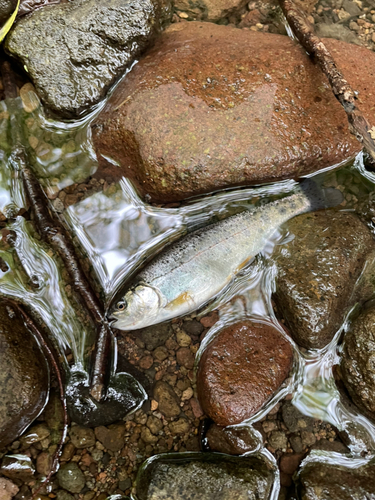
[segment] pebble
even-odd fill
[[[180,409],[179,400],[172,387],[167,383],[162,381],[158,381],[155,385],[153,392],[154,399],[158,402],[158,410],[165,416],[169,418],[175,417],[179,415],[181,410]]]
[[[77,425],[71,428],[70,433],[70,438],[72,443],[75,447],[79,449],[84,448],[88,448],[95,445],[96,440],[95,435],[93,429],[86,427]]]
[[[19,489],[14,483],[9,480],[2,477],[0,477],[0,500],[10,500],[18,493]]]
[[[85,485],[85,478],[82,472],[78,466],[76,462],[70,462],[61,466],[57,474],[57,477],[60,487],[66,490],[71,493],[80,493]]]
[[[254,431],[250,426],[246,427],[223,428],[213,423],[207,432],[206,439],[210,450],[231,455],[241,455],[245,453],[254,451],[260,446],[259,437],[255,435]]]
[[[124,438],[125,430],[125,426],[121,424],[114,424],[107,427],[101,426],[95,428],[95,435],[98,440],[102,443],[105,449],[115,452],[120,450],[124,447],[125,443]]]

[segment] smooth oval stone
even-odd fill
[[[197,375],[197,388],[199,401],[204,412],[216,423],[221,426],[237,424],[254,415],[270,398],[280,387],[289,374],[293,363],[293,350],[291,345],[284,337],[276,327],[268,323],[245,321],[230,326],[222,330],[216,338],[205,349],[199,363]]]
[[[222,500],[265,500],[270,498],[274,477],[273,472],[265,461],[257,457],[232,457],[221,454],[207,453],[191,453],[187,455],[176,453],[165,454],[148,460],[142,467],[137,477],[136,486],[138,500],[211,500],[215,498]]]
[[[369,464],[356,468],[352,468],[341,465],[337,465],[315,462],[310,462],[303,467],[299,477],[299,499],[304,500],[365,500],[375,498],[375,465],[372,460]]]
[[[39,344],[27,328],[21,318],[17,317],[13,309],[4,302],[1,302],[0,307],[0,418],[0,449],[9,444],[23,432],[42,411],[47,401],[49,388],[49,368]]]
[[[285,36],[260,33],[207,23],[191,22],[173,24],[161,36],[155,45],[118,86],[92,127],[94,144],[103,175],[125,176],[131,179],[143,197],[150,201],[163,203],[180,200],[196,195],[236,186],[257,184],[298,177],[340,162],[361,150],[361,146],[349,132],[346,114],[334,97],[326,79],[298,43]],[[360,94],[360,105],[370,123],[375,123],[375,110],[373,106],[375,54],[367,49],[327,38],[327,45],[348,81]]]
[[[362,312],[352,323],[349,330],[345,335],[343,345],[342,356],[340,364],[340,373],[346,388],[356,405],[375,420],[375,309],[371,308]]]
[[[293,337],[300,346],[310,349],[322,348],[330,342],[343,321],[350,307],[359,299],[353,292],[357,280],[362,272],[367,257],[374,248],[374,242],[370,231],[354,214],[346,212],[333,212],[321,211],[302,215],[291,220],[287,224],[288,231],[294,235],[294,239],[288,243],[279,247],[274,257],[278,270],[275,299],[278,310],[286,321]]]

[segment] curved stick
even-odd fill
[[[344,109],[347,115],[351,132],[363,145],[375,163],[375,128],[370,125],[356,104],[356,96],[353,90],[338,68],[331,54],[322,41],[315,33],[311,24],[307,19],[305,13],[296,6],[292,0],[279,0],[280,5],[291,28],[301,44],[319,65],[324,74],[328,79],[332,89],[333,93]]]

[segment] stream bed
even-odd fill
[[[290,179],[249,187],[234,187],[167,203],[152,203],[129,177],[111,175],[96,158],[92,127],[116,90],[115,88],[82,119],[60,121],[49,117],[30,83],[21,87],[19,98],[0,101],[0,295],[3,301],[1,313],[4,332],[11,323],[17,334],[0,354],[19,357],[18,380],[0,378],[4,391],[0,399],[0,416],[11,424],[0,432],[0,500],[27,500],[37,491],[38,500],[119,500],[200,499],[226,498],[303,499],[322,498],[324,487],[334,499],[364,498],[375,493],[373,477],[375,446],[374,357],[375,223],[374,173],[366,168],[364,153],[307,175],[320,190],[341,191],[343,201],[337,206],[299,215],[275,229],[261,252],[248,261],[216,298],[186,316],[133,331],[114,330],[111,352],[108,397],[121,406],[107,410],[87,395],[81,398],[80,387],[89,388],[96,332],[94,322],[80,304],[62,262],[38,234],[11,145],[16,127],[33,169],[52,206],[71,235],[84,270],[108,312],[120,298],[131,278],[169,245],[195,231],[245,211],[258,211],[299,191],[299,182]],[[70,419],[57,474],[45,485],[63,430],[63,418],[56,377],[43,356],[43,347],[36,337],[18,348],[27,334],[18,320],[16,303],[42,327],[62,369]],[[23,402],[28,398],[16,387],[24,385],[34,398],[31,409]],[[28,379],[28,373],[44,373],[38,385]],[[28,352],[33,352],[34,367],[27,365]],[[192,481],[190,496],[180,494]],[[101,155],[117,168],[118,164],[112,157]],[[342,155],[352,147],[341,143]],[[132,75],[137,62],[123,76]],[[260,99],[261,110],[269,105]],[[207,77],[203,87],[213,84]],[[232,101],[225,110],[232,113]],[[321,96],[328,90],[320,86]]]

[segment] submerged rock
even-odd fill
[[[147,46],[157,32],[163,10],[157,2],[152,0],[76,0],[73,2],[63,3],[36,10],[29,15],[20,19],[7,38],[6,49],[12,55],[18,58],[26,68],[43,102],[53,110],[65,117],[78,116],[105,96],[106,91]]]
[[[346,115],[334,97],[325,78],[300,45],[284,36],[259,33],[206,23],[191,22],[172,25],[161,36],[155,45],[120,84],[92,126],[93,138],[101,168],[115,177],[128,176],[147,200],[158,202],[169,202],[229,187],[277,181],[300,176],[340,162],[361,150],[361,146],[349,132]],[[325,41],[352,87],[360,92],[361,106],[370,122],[375,122],[371,93],[375,68],[375,55],[364,48],[330,39]]]
[[[294,239],[285,245],[280,246],[275,258],[278,270],[275,298],[278,310],[285,319],[293,337],[300,346],[310,349],[322,348],[330,342],[343,321],[346,314],[358,297],[353,292],[355,284],[363,269],[367,257],[374,248],[374,241],[368,228],[352,213],[320,211],[299,216],[289,221],[287,226],[290,233],[294,235]]]
[[[16,316],[12,309],[3,302],[0,305],[0,425],[0,449],[4,447],[18,437],[32,422],[42,410],[48,398],[49,384],[49,370],[46,360],[38,343],[26,327],[22,319]]]
[[[216,498],[222,500],[264,500],[269,499],[274,479],[274,475],[265,462],[259,458],[253,457],[231,457],[219,454],[205,453],[192,453],[187,456],[180,454],[161,455],[157,458],[153,457],[140,472],[137,478],[137,499],[142,500],[210,500]]]
[[[256,451],[260,445],[261,439],[260,435],[255,433],[254,429],[249,426],[243,427],[228,427],[226,428],[213,424],[206,433],[206,438],[208,446],[210,450],[231,455],[241,455],[248,452]]]
[[[311,462],[304,466],[299,476],[299,498],[302,500],[329,500],[333,499],[338,500],[363,500],[375,498],[375,464],[372,462],[366,465],[356,468],[352,468],[330,464],[315,462]]]
[[[0,477],[0,500],[10,500],[18,493],[19,489],[15,484],[7,479],[3,478]]]
[[[184,12],[188,14],[190,18],[214,22],[219,21],[237,11],[246,5],[246,0],[175,0],[174,4],[176,9]]]
[[[340,372],[345,386],[354,402],[363,410],[375,419],[375,308],[371,309],[364,311],[354,320],[344,338],[342,356],[340,366]]]
[[[291,345],[275,327],[268,323],[245,321],[230,326],[222,330],[217,337],[206,348],[200,360],[197,375],[197,388],[199,401],[204,412],[218,425],[225,426],[239,423],[255,414],[270,398],[280,387],[283,382],[288,376],[292,367],[293,357],[293,350]]]

